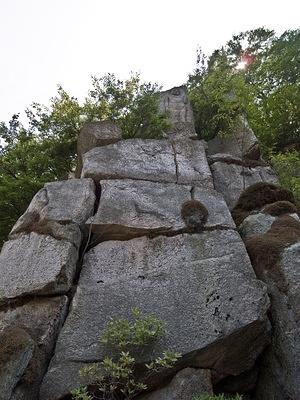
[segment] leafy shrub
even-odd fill
[[[300,153],[295,151],[293,152],[283,153],[279,153],[271,157],[272,165],[279,177],[280,182],[282,186],[292,191],[296,199],[300,202]]]
[[[80,375],[87,378],[89,382],[89,387],[92,388],[90,394],[87,387],[83,386],[72,391],[73,398],[77,400],[92,400],[94,395],[101,396],[100,399],[131,399],[140,392],[147,390],[147,385],[144,383],[150,375],[165,368],[172,368],[181,354],[168,351],[164,351],[161,356],[144,365],[147,372],[143,382],[135,379],[136,360],[132,353],[141,351],[162,337],[166,335],[165,324],[152,315],[144,315],[137,309],[133,309],[133,321],[129,321],[125,319],[113,319],[109,322],[100,341],[113,351],[113,355],[104,357],[102,362],[90,364],[80,370]]]

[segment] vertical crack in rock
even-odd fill
[[[175,166],[176,180],[176,184],[178,184],[179,178],[179,170],[177,158],[177,154],[175,145],[174,141],[171,140],[170,142],[173,150],[174,160]]]

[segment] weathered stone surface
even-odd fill
[[[27,332],[20,328],[14,328],[12,329],[8,329],[0,330],[0,400],[6,400],[11,399],[11,397],[13,390],[22,376],[30,361],[33,355],[34,349],[34,342]]]
[[[180,87],[175,87],[169,90],[160,93],[160,97],[159,110],[162,113],[167,113],[171,122],[172,126],[170,129],[169,134],[173,139],[178,138],[182,138],[197,137],[195,130],[193,112],[187,95],[187,91],[185,85]]]
[[[268,214],[262,213],[258,213],[256,214],[250,215],[246,218],[244,220],[240,226],[239,227],[239,231],[242,237],[245,239],[252,235],[258,235],[266,233],[271,227],[276,218]]]
[[[63,240],[59,241],[49,236],[35,234],[34,232],[28,235],[24,235],[17,239],[6,242],[3,246],[0,256],[0,291],[3,300],[10,299],[31,294],[43,294],[43,295],[64,293],[70,289],[75,272],[78,255],[78,250],[75,246],[68,242]]]
[[[111,121],[107,120],[101,121],[88,122],[84,124],[79,135],[78,140],[77,147],[78,155],[82,155],[91,149],[95,147],[105,146],[109,144],[115,143],[122,139],[122,132],[120,127]]]
[[[156,182],[177,182],[183,184],[191,184],[199,186],[213,187],[212,179],[209,167],[206,159],[204,145],[202,141],[198,141],[186,140],[179,144],[177,141],[173,143],[167,140],[134,139],[131,139],[107,146],[92,149],[83,156],[83,164],[82,177],[90,177],[97,181],[107,179],[131,179],[148,180]]]
[[[91,149],[96,147],[105,146],[116,142],[122,139],[122,132],[120,127],[111,121],[106,120],[102,121],[89,122],[85,123],[83,127],[80,132],[77,143],[78,164],[75,172],[76,177],[80,177],[82,166],[82,155]]]
[[[216,162],[211,165],[211,169],[213,176],[215,189],[223,194],[225,200],[229,208],[232,209],[235,205],[241,193],[248,187],[258,182],[278,183],[278,180],[275,174],[270,167],[264,167],[260,166],[253,168],[244,167],[239,165],[220,162]]]
[[[139,397],[140,400],[192,400],[194,396],[205,394],[213,394],[212,386],[211,381],[211,374],[209,370],[197,369],[189,368],[185,368],[176,374],[176,375],[172,380],[169,385],[165,387],[148,394]]]
[[[146,234],[156,234],[160,233],[171,234],[185,229],[186,227],[181,215],[182,204],[192,198],[192,186],[178,185],[172,183],[164,184],[155,182],[123,179],[125,180],[115,180],[101,181],[101,200],[96,214],[88,220],[87,224],[92,223],[92,231],[101,234],[102,240],[123,240],[128,239]],[[226,227],[235,227],[234,223],[224,200],[218,192],[210,189],[194,188],[193,193],[194,199],[198,200],[205,205],[209,214],[206,226],[211,227],[219,225]]]
[[[110,317],[129,318],[133,307],[138,307],[146,314],[151,313],[166,322],[168,332],[173,333],[151,347],[151,353],[139,354],[139,361],[146,361],[167,349],[178,351],[183,355],[182,362],[184,367],[192,366],[207,369],[212,368],[225,376],[229,374],[238,374],[251,367],[267,341],[269,326],[266,320],[266,313],[269,304],[265,289],[255,276],[240,236],[235,231],[228,230],[214,231],[193,235],[183,234],[171,238],[160,236],[152,240],[145,237],[124,241],[110,241],[99,244],[86,254],[78,288],[72,303],[71,311],[65,323],[56,346],[56,352],[42,386],[41,393],[41,400],[57,400],[79,384],[78,369],[87,362],[102,359],[106,351],[99,339]]]
[[[208,155],[212,155],[218,153],[225,153],[230,154],[234,156],[256,160],[260,159],[260,153],[257,139],[254,133],[250,127],[247,121],[244,117],[240,117],[240,121],[236,127],[231,134],[224,137],[216,137],[208,142]]]
[[[300,293],[300,243],[297,243],[284,250],[280,264],[282,270],[285,278],[288,284],[286,293],[280,292],[274,283],[265,275],[262,277],[267,284],[271,300],[271,310],[273,330],[272,342],[264,356],[262,362],[256,396],[257,400],[269,400],[296,399],[300,398],[300,381],[299,377],[300,365],[300,313],[299,309]]]
[[[205,153],[205,144],[199,140],[194,141],[189,139],[179,140],[172,142],[173,150],[174,148],[177,176],[177,183],[182,184],[191,184],[208,188],[214,188],[212,177]]]
[[[35,195],[28,208],[15,224],[10,234],[11,239],[17,237],[20,233],[39,232],[45,233],[57,238],[69,241],[79,247],[81,240],[81,234],[78,226],[83,226],[86,221],[93,213],[95,201],[95,187],[94,182],[90,179],[74,179],[70,180],[48,183]]]
[[[0,377],[5,376],[5,378],[0,380],[0,386],[2,390],[0,393],[0,399],[5,400],[9,399],[16,400],[38,400],[39,386],[43,376],[46,371],[48,363],[54,347],[58,332],[65,317],[67,305],[67,297],[46,298],[29,301],[25,305],[0,312],[0,331],[9,333],[10,346],[9,357],[6,357],[7,353],[7,346],[4,346],[3,340],[0,332],[0,362],[1,366],[0,371]],[[7,391],[3,391],[3,384]]]
[[[94,148],[83,155],[83,164],[82,177],[90,177],[97,181],[105,179],[122,179],[126,178],[133,179],[139,179],[163,182],[176,182],[176,173],[173,150],[169,141],[165,140],[156,140],[131,139],[103,147]]]

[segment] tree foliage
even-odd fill
[[[7,125],[3,121],[0,125],[0,198],[0,245],[6,238],[12,226],[20,215],[24,212],[33,196],[46,182],[66,179],[74,166],[76,157],[76,145],[78,134],[84,122],[88,121],[109,119],[116,122],[121,126],[124,138],[141,137],[159,137],[170,127],[167,118],[158,112],[158,93],[159,85],[142,82],[137,74],[124,81],[120,80],[113,74],[108,74],[100,78],[92,77],[92,87],[82,104],[59,85],[57,95],[51,99],[48,107],[38,103],[34,103],[26,110],[27,120],[26,127],[21,123],[18,114],[14,115]]]
[[[285,186],[291,188],[298,197],[300,150],[300,30],[289,30],[278,36],[273,31],[261,28],[236,34],[226,45],[215,51],[207,58],[200,49],[197,54],[197,62],[195,71],[190,76],[188,81],[190,97],[194,110],[197,132],[202,138],[210,139],[218,135],[231,133],[240,115],[246,116],[250,125],[259,139],[265,158],[273,161]],[[290,177],[283,172],[283,160],[289,164],[288,171],[297,175]],[[288,151],[292,151],[291,155],[283,155]]]

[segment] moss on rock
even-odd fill
[[[270,230],[266,233],[262,235],[253,236],[248,239],[246,239],[245,244],[257,276],[262,280],[266,277],[270,278],[278,288],[281,291],[285,293],[289,288],[280,264],[280,258],[284,249],[300,240],[300,223],[293,218],[287,215],[278,218],[272,225]]]
[[[293,213],[297,213],[297,206],[289,201],[276,201],[278,202],[271,203],[264,207],[262,211],[273,216],[279,216],[285,214]]]
[[[194,200],[190,200],[183,203],[181,209],[181,215],[187,227],[193,232],[198,232],[202,230],[208,218],[208,211],[204,205],[200,201]]]
[[[295,200],[293,194],[288,190],[274,184],[263,182],[259,182],[249,187],[244,191],[242,192],[236,205],[232,211],[232,215],[234,219],[237,226],[239,226],[246,217],[254,210],[259,210],[263,207],[271,203],[282,201],[291,202],[289,203],[295,204]]]

